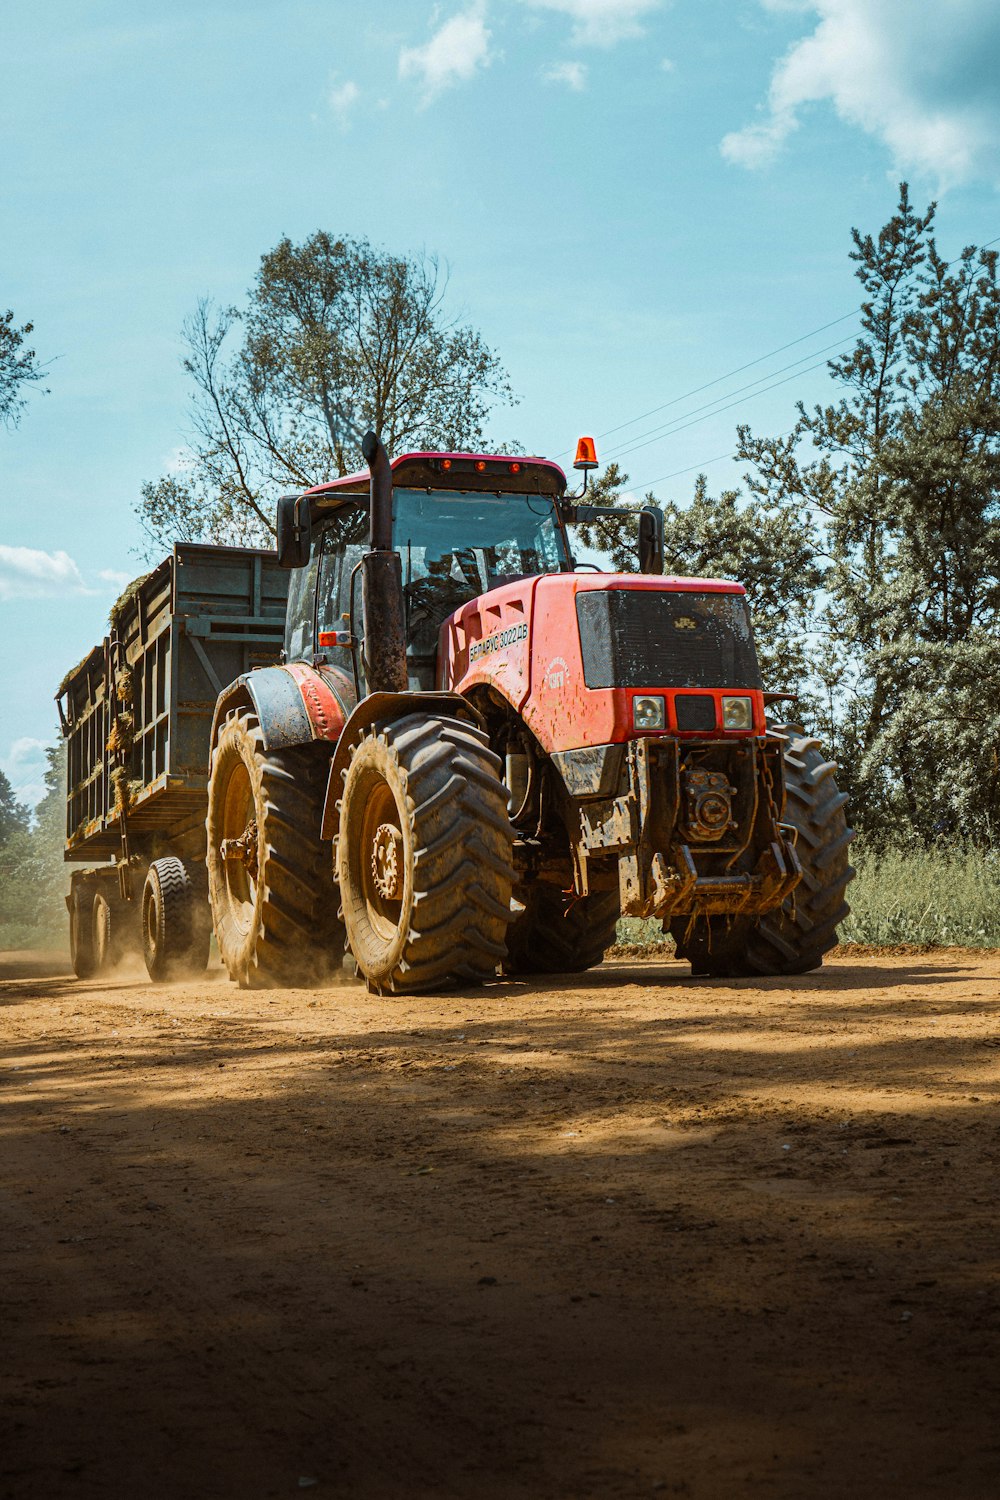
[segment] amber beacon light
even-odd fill
[[[574,465],[574,469],[588,471],[598,467],[595,443],[593,437],[582,437],[578,440]]]

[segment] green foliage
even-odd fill
[[[1000,777],[996,763],[1000,574],[1000,301],[996,252],[967,248],[951,267],[939,257],[932,234],[934,205],[921,217],[913,211],[904,183],[897,212],[876,238],[853,230],[853,256],[864,293],[861,334],[849,354],[830,362],[830,374],[843,393],[833,403],[807,411],[801,403],[795,430],[784,439],[761,438],[739,428],[739,454],[752,466],[747,482],[766,509],[795,506],[818,517],[825,568],[822,618],[831,734],[852,800],[855,820],[875,838],[890,841],[909,828],[928,839],[944,826],[971,838],[987,823],[1000,824]]]
[[[29,322],[20,327],[15,326],[12,310],[0,314],[0,424],[9,427],[17,426],[26,403],[24,392],[25,387],[40,383],[44,376],[34,350],[25,346],[25,340],[33,331],[33,324]]]
[[[1000,854],[977,847],[934,847],[884,850],[855,850],[856,877],[850,888],[851,915],[840,931],[840,941],[878,945],[905,943],[983,947],[1000,947],[1000,903],[996,900],[1000,882]]]
[[[0,948],[65,945],[68,930],[64,897],[68,887],[68,877],[62,857],[64,838],[65,800],[65,743],[60,741],[47,750],[48,765],[44,775],[45,793],[35,810],[34,821],[29,828],[25,820],[7,840],[0,844]]]
[[[434,258],[394,256],[362,239],[336,238],[321,230],[298,246],[286,238],[264,256],[244,309],[218,308],[203,300],[184,329],[188,353],[184,363],[194,385],[192,412],[194,436],[188,469],[144,485],[138,513],[154,554],[176,539],[267,544],[273,535],[274,494],[306,488],[363,466],[360,445],[365,430],[375,429],[392,453],[406,447],[473,448],[481,445],[486,417],[495,403],[513,399],[503,366],[474,329],[448,321],[443,312],[444,282]]]
[[[27,830],[30,819],[30,813],[27,806],[17,802],[15,794],[10,782],[6,775],[0,770],[0,847],[6,844],[17,832]]]
[[[776,690],[791,690],[807,696],[811,669],[808,651],[817,591],[823,575],[817,560],[817,531],[810,512],[788,501],[770,505],[742,501],[738,491],[726,491],[716,498],[708,494],[704,476],[698,476],[691,502],[664,504],[665,568],[669,574],[741,581],[747,589],[765,683]],[[582,544],[605,554],[615,571],[635,571],[637,564],[637,524],[634,515],[588,522],[577,527],[577,537]],[[585,503],[616,507],[658,503],[651,493],[641,502],[627,491],[629,476],[611,462],[593,486]]]

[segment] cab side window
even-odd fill
[[[352,669],[349,647],[318,646],[320,631],[347,631],[351,607],[350,588],[352,571],[366,549],[368,522],[367,510],[347,505],[323,529],[320,540],[316,592],[316,629],[317,649],[327,655],[331,663],[350,673]],[[361,590],[359,584],[355,589],[355,633],[360,634]]]

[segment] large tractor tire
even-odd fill
[[[209,933],[194,884],[183,862],[175,856],[165,856],[150,864],[143,890],[141,907],[143,956],[149,976],[155,983],[194,977],[205,970],[209,955]]]
[[[94,944],[93,903],[93,887],[88,883],[78,880],[73,883],[67,902],[70,922],[70,940],[71,962],[76,978],[87,979],[95,975],[98,965]]]
[[[344,938],[326,847],[319,838],[329,762],[319,747],[313,745],[266,751],[257,715],[247,708],[233,715],[222,729],[212,757],[207,818],[207,860],[212,918],[220,955],[232,979],[244,988],[309,986],[323,981],[343,960]]]
[[[500,759],[490,750],[486,734],[464,721],[415,712],[394,723],[375,726],[354,748],[344,781],[334,858],[348,940],[360,972],[374,991],[392,993],[424,991],[491,977],[504,956],[512,886],[512,840]]]
[[[539,883],[530,891],[524,912],[509,930],[507,939],[508,957],[503,967],[508,975],[574,973],[582,972],[600,963],[607,948],[615,942],[619,907],[618,891],[601,891],[582,898],[567,897],[558,887]]]
[[[669,925],[680,958],[690,960],[693,974],[717,977],[800,974],[821,966],[824,956],[838,943],[837,928],[850,913],[844,892],[854,873],[847,854],[854,833],[846,823],[847,794],[838,789],[834,776],[836,765],[823,756],[820,742],[793,726],[769,725],[769,732],[782,740],[786,793],[785,822],[798,829],[797,853],[804,872],[801,881],[780,908],[757,919],[728,920],[722,916],[690,924],[682,917]]]

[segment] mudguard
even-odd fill
[[[412,712],[436,712],[452,718],[462,718],[484,728],[482,717],[474,707],[459,694],[446,691],[396,693],[376,692],[363,699],[352,712],[344,725],[330,768],[321,826],[321,839],[332,839],[337,829],[337,806],[344,772],[350,760],[350,747],[366,729],[380,720],[396,720]]]
[[[354,688],[347,676],[333,668],[325,668],[322,672],[303,663],[261,668],[237,678],[218,699],[212,726],[211,747],[215,745],[220,725],[229,711],[240,703],[249,701],[258,717],[266,750],[271,751],[322,740],[334,743],[338,741],[354,705]]]

